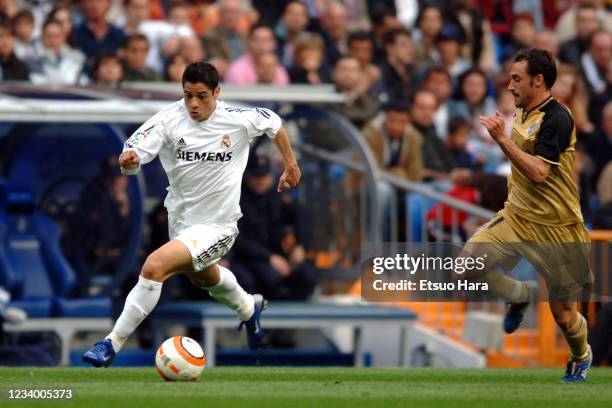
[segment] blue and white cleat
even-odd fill
[[[244,325],[246,327],[247,340],[250,350],[256,350],[261,347],[261,342],[264,336],[264,332],[260,324],[260,319],[261,313],[267,308],[267,301],[261,294],[254,294],[254,312],[249,320],[240,322],[237,329],[240,331]]]
[[[561,381],[562,382],[570,382],[575,383],[582,382],[586,382],[587,376],[592,363],[593,357],[592,352],[589,345],[588,356],[586,359],[578,361],[572,360],[570,359],[568,362],[565,374]]]
[[[95,367],[108,367],[113,361],[115,357],[116,353],[113,348],[111,340],[107,338],[97,343],[90,349],[84,353],[82,357],[83,361],[89,363]]]
[[[505,315],[503,323],[504,331],[509,334],[517,330],[523,321],[524,316],[528,306],[529,306],[529,302],[522,302],[518,303],[510,303]]]

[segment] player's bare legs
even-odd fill
[[[565,375],[561,381],[573,382],[584,381],[588,372],[592,359],[592,355],[590,347],[587,342],[587,324],[586,320],[577,310],[577,302],[550,302],[549,305],[556,322],[563,333],[570,348],[570,355]]]

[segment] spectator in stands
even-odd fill
[[[589,133],[594,130],[594,126],[590,121],[587,114],[587,97],[581,77],[573,66],[565,64],[560,64],[557,70],[557,78],[551,92],[552,96],[556,98],[570,109],[577,131],[584,133]]]
[[[556,37],[561,44],[572,39],[577,36],[581,37],[579,25],[593,27],[591,33],[597,27],[605,27],[610,30],[612,26],[612,14],[604,8],[602,0],[577,0],[573,6],[560,16],[556,23],[555,30]],[[596,12],[585,15],[580,16],[583,8],[590,8]],[[596,15],[594,20],[592,14]],[[582,37],[587,38],[588,34]]]
[[[452,156],[444,143],[437,134],[434,124],[434,117],[437,106],[437,99],[433,93],[425,90],[421,90],[416,92],[413,98],[411,112],[412,123],[420,135],[423,141],[422,148],[423,167],[423,180],[448,180],[451,172],[455,166]]]
[[[276,51],[276,42],[271,28],[267,26],[257,25],[250,32],[248,43],[248,52],[230,65],[225,76],[225,81],[230,84],[243,85],[251,85],[257,83],[256,60],[263,54]],[[288,75],[285,69],[281,66],[278,67],[274,81],[274,85],[286,85],[289,81]]]
[[[423,167],[421,150],[423,141],[420,135],[410,124],[410,112],[408,103],[403,101],[392,101],[383,107],[385,111],[367,123],[362,132],[364,139],[369,146],[378,167],[404,179],[415,181],[421,181]]]
[[[577,7],[575,18],[575,29],[573,31],[575,35],[562,42],[560,48],[559,57],[562,62],[570,64],[575,64],[579,63],[581,56],[587,49],[589,39],[598,28],[599,24],[597,13],[597,7],[589,4],[584,4]],[[557,31],[557,38],[565,38],[564,36],[560,36]]]
[[[203,61],[206,59],[206,52],[203,41],[197,37],[184,37],[181,39],[180,52],[185,59],[190,63],[194,62]]]
[[[472,68],[463,74],[460,79],[459,86],[456,97],[452,101],[449,107],[449,117],[461,116],[470,122],[472,130],[470,145],[476,154],[492,165],[497,165],[504,161],[503,153],[499,147],[490,136],[486,129],[479,123],[479,117],[493,115],[496,110],[496,105],[494,99],[487,95],[487,78],[484,72],[477,68]]]
[[[147,37],[142,34],[130,34],[125,40],[118,53],[123,62],[124,68],[124,81],[158,81],[160,78],[156,71],[146,66],[146,61],[149,50],[149,43]]]
[[[356,58],[348,57],[342,57],[337,62],[332,74],[332,78],[337,91],[344,94],[346,98],[345,102],[331,105],[331,109],[342,115],[353,123],[357,128],[361,128],[364,124],[378,113],[378,104],[368,93],[363,91],[362,85],[364,75],[359,62]]]
[[[504,60],[512,58],[522,49],[531,48],[535,40],[536,30],[533,14],[526,12],[515,14],[512,21],[510,43],[506,45],[504,55],[505,53]]]
[[[293,64],[294,54],[294,43],[298,36],[306,30],[309,24],[309,19],[307,7],[301,0],[290,0],[287,4],[281,18],[276,26],[275,31],[276,36],[279,42],[279,46],[281,61],[283,65],[288,67]]]
[[[25,61],[33,55],[34,49],[35,39],[33,35],[35,28],[35,24],[34,17],[31,11],[24,9],[18,12],[12,19],[12,27],[16,40],[14,51],[17,57]]]
[[[29,70],[26,63],[19,59],[14,52],[15,39],[13,35],[11,23],[9,22],[7,18],[0,18],[0,80],[4,81],[9,80],[16,80],[25,81],[29,80]]]
[[[465,59],[470,66],[475,66],[488,73],[498,71],[497,62],[495,56],[495,47],[493,39],[491,27],[488,20],[485,19],[482,11],[475,2],[460,0],[453,0],[439,3],[444,6],[445,14],[445,19],[451,26],[460,27],[462,44],[461,56]],[[496,7],[504,7],[497,3]],[[453,76],[453,72],[449,70]]]
[[[80,0],[80,2],[84,17],[84,21],[74,29],[75,39],[77,45],[89,60],[105,51],[115,52],[119,49],[125,38],[125,34],[123,30],[109,23],[106,19],[106,14],[110,7],[110,0]]]
[[[383,89],[381,97],[381,101],[398,100],[408,100],[414,89],[415,74],[412,66],[413,60],[413,45],[410,33],[404,29],[393,29],[384,34],[383,41],[386,56],[385,60],[381,65]]]
[[[433,93],[436,97],[438,103],[438,107],[435,114],[434,122],[438,136],[442,139],[446,139],[449,116],[449,103],[453,88],[450,76],[446,69],[440,66],[431,66],[426,72],[422,88]]]
[[[63,236],[62,245],[64,251],[76,272],[77,282],[74,295],[89,295],[88,290],[91,278],[99,274],[112,274],[117,268],[127,247],[131,234],[131,204],[128,188],[128,177],[120,173],[117,157],[113,156],[100,162],[100,171],[84,188],[80,196],[77,210],[67,224],[66,230]]]
[[[475,170],[481,167],[481,164],[477,159],[476,155],[468,150],[468,143],[472,126],[469,121],[462,117],[452,117],[448,124],[448,135],[446,139],[446,145],[455,163],[455,168],[461,168],[471,170]]]
[[[514,97],[510,91],[508,90],[506,84],[497,88],[496,94],[497,110],[500,112],[504,119],[505,127],[505,134],[510,135],[512,130],[514,119],[515,112],[516,108],[515,106]]]
[[[41,40],[35,44],[33,54],[27,61],[30,71],[30,80],[35,84],[62,84],[73,85],[81,83],[83,79],[83,70],[85,59],[83,53],[78,50],[73,49],[66,44],[66,36],[61,24],[54,20],[47,20],[43,26]]]
[[[443,26],[444,21],[442,9],[432,4],[428,4],[421,9],[417,18],[416,23],[417,28],[412,32],[415,40],[414,53],[414,61],[417,66],[433,64],[436,60],[436,53],[435,41]]]
[[[558,63],[559,49],[559,45],[556,37],[553,31],[549,30],[543,30],[536,33],[533,44],[533,48],[541,48],[546,50],[550,52],[553,57]]]
[[[378,63],[384,61],[386,57],[384,43],[384,36],[388,31],[404,28],[397,17],[392,11],[385,8],[376,8],[371,17],[373,39],[374,41],[374,60]]]
[[[436,39],[436,48],[438,53],[439,63],[442,64],[449,73],[454,84],[457,83],[460,76],[472,66],[469,61],[462,57],[461,51],[462,45],[465,41],[465,37],[460,27],[452,25],[443,27]]]
[[[584,138],[588,154],[592,158],[594,166],[593,177],[593,185],[598,182],[603,170],[612,160],[612,101],[608,101],[603,108],[602,117],[602,125],[593,134],[587,135]]]
[[[356,58],[359,62],[364,73],[363,89],[369,93],[376,94],[382,91],[382,84],[381,80],[382,76],[380,68],[374,64],[372,62],[374,50],[374,46],[370,32],[364,31],[357,31],[350,34],[348,38],[348,47],[347,56]]]
[[[599,204],[595,210],[592,217],[592,225],[594,229],[601,229],[612,230],[612,161],[609,161],[608,163],[601,173],[597,185],[597,195],[599,199]]]
[[[22,8],[22,6],[18,0],[4,0],[0,2],[0,13],[3,17],[7,17],[11,20]]]
[[[305,300],[312,294],[316,284],[315,268],[305,258],[305,248],[307,241],[307,222],[300,207],[289,194],[278,194],[274,186],[274,176],[271,170],[270,161],[267,157],[251,154],[246,169],[241,200],[243,216],[238,223],[240,234],[236,241],[232,250],[232,266],[240,283],[246,287],[256,287],[267,299],[278,299]]]
[[[307,32],[302,32],[294,41],[294,56],[293,65],[288,70],[291,83],[300,84],[312,84],[314,85],[331,82],[331,74],[329,68],[324,62],[324,42],[319,34]]]
[[[124,73],[123,65],[119,56],[114,53],[104,52],[94,59],[93,68],[93,79],[96,85],[111,87],[118,87],[121,83],[123,81]]]
[[[62,27],[64,34],[66,38],[66,43],[73,48],[77,47],[76,46],[73,30],[73,26],[72,15],[69,7],[63,6],[55,6],[49,13],[46,20],[54,20],[59,22]]]
[[[149,42],[149,52],[147,58],[147,66],[154,69],[159,73],[163,70],[165,58],[178,52],[181,39],[187,37],[196,37],[190,26],[186,25],[175,25],[167,21],[153,20],[149,19],[151,8],[150,0],[124,0],[125,14],[125,20],[122,27],[126,34],[142,34],[146,36]]]
[[[612,56],[612,34],[602,30],[593,33],[589,39],[586,51],[580,58],[580,64],[582,75],[585,80],[590,97],[604,93],[606,89],[606,76]]]
[[[477,68],[472,68],[464,73],[460,78],[457,92],[450,105],[448,113],[452,116],[461,116],[468,120],[472,123],[475,130],[474,136],[477,136],[483,140],[493,142],[485,128],[481,126],[475,127],[479,122],[479,117],[494,114],[496,109],[495,102],[487,93],[487,77],[485,73]]]
[[[247,35],[241,30],[240,21],[241,16],[244,12],[243,5],[241,0],[221,0],[217,2],[218,4],[220,17],[219,18],[219,25],[204,35],[205,47],[211,58],[223,59],[226,64],[231,63],[245,53],[247,44]]]
[[[333,65],[341,56],[346,54],[347,49],[348,29],[349,17],[347,8],[345,4],[337,0],[330,0],[320,15],[320,24],[323,30],[322,34],[326,44],[326,61]]]
[[[181,83],[182,81],[182,76],[185,69],[189,62],[182,54],[178,53],[169,58],[168,62],[166,66],[164,78],[167,81]]]
[[[277,70],[279,67],[279,60],[276,54],[269,52],[261,55],[256,62],[257,82],[259,84],[273,85]]]

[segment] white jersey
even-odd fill
[[[249,144],[255,137],[265,134],[273,139],[281,126],[281,118],[269,109],[231,106],[219,100],[215,110],[207,120],[199,122],[190,117],[182,99],[163,109],[148,120],[125,142],[124,150],[134,150],[139,156],[142,164],[148,163],[158,155],[169,180],[168,193],[164,203],[168,211],[170,221],[179,231],[191,226],[201,224],[216,226],[235,225],[242,214],[239,205],[242,177],[248,160]],[[137,174],[140,168],[129,171],[122,169],[125,174]]]

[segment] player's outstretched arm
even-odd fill
[[[301,176],[301,172],[299,168],[294,154],[290,144],[289,139],[284,127],[281,127],[277,133],[274,142],[284,159],[285,168],[279,180],[277,191],[279,192],[286,188],[291,188],[297,186]]]
[[[139,169],[140,163],[140,158],[136,151],[128,149],[120,154],[118,162],[122,170],[125,174],[129,174]]]
[[[544,181],[550,172],[551,165],[542,159],[538,157],[523,151],[505,134],[505,126],[503,117],[498,111],[494,116],[486,117],[480,116],[480,123],[485,126],[492,137],[498,144],[506,156],[516,167],[522,174],[534,183],[540,183]]]

